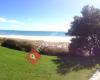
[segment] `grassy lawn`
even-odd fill
[[[66,62],[65,63],[60,60],[60,58],[54,56],[50,56],[42,55],[42,57],[38,62],[36,65],[33,65],[28,62],[25,57],[26,57],[25,52],[23,52],[19,51],[6,48],[2,47],[0,47],[0,80],[81,80],[79,79],[84,80],[88,80],[88,79],[92,74],[92,72],[94,72],[98,65],[98,64],[91,66],[88,67],[88,68],[81,66],[77,64],[78,65],[74,65],[72,61],[71,63],[71,60]],[[78,69],[74,68],[78,66]],[[75,57],[74,60],[75,62]]]

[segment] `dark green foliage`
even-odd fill
[[[31,45],[26,42],[19,42],[16,40],[10,39],[6,39],[8,40],[3,41],[1,45],[2,46],[14,49],[19,50],[25,51],[28,52],[31,50]]]
[[[96,55],[100,55],[100,54],[98,54],[98,50],[100,49],[100,9],[95,8],[92,6],[87,6],[83,7],[81,14],[82,12],[82,16],[76,16],[74,17],[74,21],[72,23],[71,28],[68,33],[72,36],[74,36],[74,38],[72,40],[71,46],[69,48],[71,52],[72,53],[76,54],[78,53],[82,55],[86,53],[89,55],[93,55],[91,56]]]
[[[16,49],[20,50],[21,49],[17,47],[17,43],[16,45],[14,40],[8,40],[10,39],[6,40],[1,44],[2,46],[14,49]]]

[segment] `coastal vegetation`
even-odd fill
[[[15,38],[17,39],[9,38],[0,38],[0,40],[1,46],[13,49],[20,50],[21,51],[30,52],[31,48],[33,48],[40,51],[41,54],[52,55],[63,55],[67,54],[68,50],[68,47],[69,43],[65,42],[49,42],[41,40],[36,40],[38,41],[34,40],[30,40],[22,39]]]

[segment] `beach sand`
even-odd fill
[[[66,42],[70,43],[71,37],[64,37],[50,36],[22,36],[8,35],[0,35],[1,38],[9,38],[20,39],[33,40],[41,40],[49,42]]]

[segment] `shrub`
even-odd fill
[[[1,45],[5,47],[6,47],[10,48],[24,51],[28,52],[32,49],[30,48],[39,49],[39,51],[41,54],[52,55],[65,55],[68,51],[68,43],[62,42],[45,42],[41,40],[40,42],[40,40],[36,41],[27,40],[21,39],[4,39],[4,41],[2,41]]]
[[[31,47],[31,45],[26,42],[26,43],[22,41],[19,41],[11,39],[6,39],[8,40],[3,41],[1,45],[1,46],[14,49],[18,50],[27,51],[27,52],[30,51]]]

